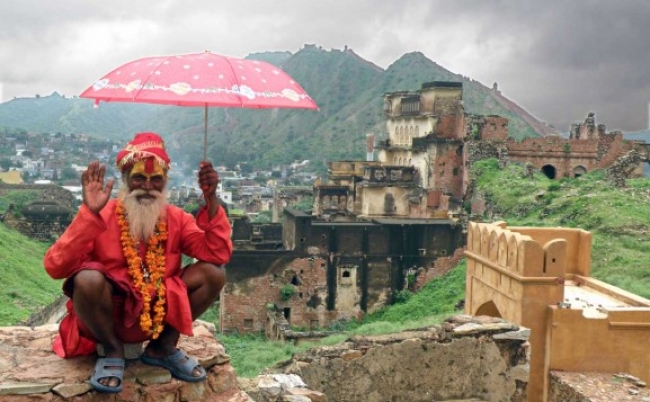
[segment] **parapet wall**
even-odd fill
[[[646,358],[650,341],[650,301],[590,277],[591,233],[578,229],[564,228],[507,227],[504,222],[494,224],[470,223],[468,234],[467,257],[467,278],[465,312],[472,315],[483,314],[500,317],[531,329],[530,343],[532,349],[530,363],[529,401],[548,401],[549,371],[628,373],[646,382],[650,380],[650,359]]]
[[[488,315],[500,317],[531,329],[530,341],[532,350],[530,364],[529,401],[542,401],[545,383],[544,358],[547,309],[548,305],[562,302],[564,295],[563,288],[564,274],[566,270],[567,239],[557,238],[541,244],[529,234],[551,236],[544,231],[524,233],[507,229],[504,222],[496,224],[470,223],[468,232],[466,293],[465,312],[471,315]]]

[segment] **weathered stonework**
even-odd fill
[[[429,279],[434,272],[444,275],[453,265],[443,263],[460,250],[464,241],[462,224],[446,219],[433,219],[426,222],[418,221],[382,219],[350,221],[339,221],[287,209],[284,216],[282,250],[243,250],[236,247],[228,267],[228,280],[221,298],[221,330],[225,332],[258,332],[264,330],[269,334],[277,334],[268,312],[281,312],[292,327],[298,327],[300,331],[323,330],[338,322],[357,319],[390,303],[398,291],[408,288],[408,275],[412,272],[425,272]]]
[[[550,386],[548,402],[571,402],[632,401],[645,402],[650,401],[650,391],[645,383],[635,377],[622,373],[616,374],[589,372],[581,373],[572,372],[550,371]]]
[[[527,338],[529,331],[500,319],[460,315],[449,319],[441,325],[423,329],[378,336],[355,336],[339,346],[317,348],[297,355],[288,363],[270,370],[299,375],[309,388],[321,392],[333,401],[396,402],[469,400],[476,398],[487,401],[525,401],[528,376],[528,347]]]
[[[69,401],[80,402],[103,401],[125,402],[178,401],[251,402],[247,394],[238,388],[235,372],[230,364],[230,359],[225,350],[210,331],[210,325],[202,324],[195,324],[195,337],[182,337],[178,346],[197,359],[207,369],[208,377],[205,381],[197,383],[188,383],[174,379],[166,369],[144,365],[137,360],[127,360],[123,390],[118,394],[102,394],[93,390],[88,382],[97,356],[87,356],[67,359],[63,359],[54,354],[51,348],[51,344],[57,332],[57,325],[49,325],[35,328],[25,327],[0,327],[0,402],[53,401],[60,402]]]

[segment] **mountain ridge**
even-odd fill
[[[319,106],[319,111],[288,109],[264,109],[208,108],[208,154],[211,159],[232,166],[245,160],[258,168],[269,168],[305,159],[314,160],[322,170],[328,161],[365,158],[365,134],[372,131],[379,140],[385,136],[385,119],[382,112],[383,95],[388,92],[420,90],[422,83],[434,81],[459,81],[463,83],[466,112],[472,114],[500,115],[509,119],[510,135],[516,139],[544,135],[539,128],[545,124],[531,116],[522,117],[521,109],[505,106],[494,95],[491,89],[476,81],[445,69],[419,52],[406,53],[384,69],[358,55],[351,48],[326,50],[314,45],[306,45],[297,52],[264,52],[252,54],[246,57],[272,62],[285,70],[306,90]],[[156,131],[174,139],[171,155],[195,165],[203,156],[204,108],[104,102],[94,109],[92,100],[66,97],[55,93],[49,96],[36,98],[19,98],[0,104],[0,126],[18,128],[38,132],[86,134],[116,139],[128,139],[137,131]]]

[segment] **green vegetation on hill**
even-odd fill
[[[627,179],[626,188],[615,188],[605,178],[604,171],[595,171],[578,178],[551,180],[539,172],[532,178],[526,178],[524,166],[511,164],[503,169],[499,168],[496,160],[490,159],[475,164],[472,172],[477,176],[477,187],[491,207],[485,219],[491,221],[502,220],[513,226],[559,226],[584,229],[592,233],[591,273],[593,277],[641,296],[650,298],[650,206],[650,178]]]
[[[14,325],[25,320],[32,314],[41,308],[51,304],[61,293],[62,282],[51,279],[44,270],[42,260],[48,245],[44,243],[36,242],[17,232],[9,229],[4,225],[0,223],[0,283],[4,284],[0,288],[0,326]]]

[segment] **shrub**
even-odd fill
[[[280,290],[281,299],[282,301],[286,301],[290,299],[296,291],[294,286],[290,284],[285,284]]]
[[[396,292],[394,300],[394,304],[398,304],[405,303],[411,298],[412,294],[413,293],[408,290],[404,289],[397,292]]]

